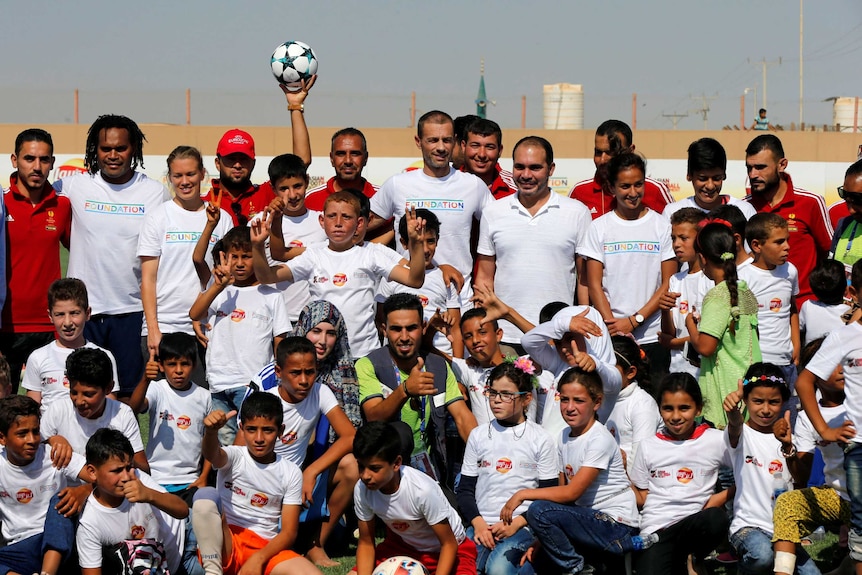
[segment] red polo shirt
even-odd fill
[[[841,200],[828,207],[828,212],[830,223],[833,229],[837,229],[838,223],[841,219],[850,215],[850,213],[845,200]]]
[[[322,212],[324,208],[325,201],[328,196],[336,192],[334,187],[335,177],[332,177],[324,184],[306,192],[305,205],[307,209]],[[363,194],[370,199],[377,192],[378,188],[363,178],[362,180],[363,184],[361,190]]]
[[[762,197],[755,195],[749,195],[744,199],[753,205],[758,213],[775,213],[787,220],[790,234],[790,247],[789,260],[798,268],[800,293],[797,297],[797,306],[801,306],[803,302],[814,297],[809,284],[809,276],[819,260],[825,257],[831,246],[833,229],[830,223],[824,199],[819,195],[800,188],[795,188],[789,175],[783,172],[782,177],[787,185],[787,192],[778,205],[772,206]]]
[[[496,176],[494,180],[488,187],[495,200],[498,200],[511,195],[517,192],[517,188],[513,178],[512,172],[502,169],[498,162],[495,167]],[[462,166],[461,171],[466,173],[466,166]]]
[[[221,202],[221,208],[231,214],[234,226],[239,225],[239,215],[244,216],[244,225],[256,214],[263,211],[276,196],[269,182],[259,185],[252,185],[236,199],[228,193],[224,193]],[[203,197],[204,201],[210,202],[212,197],[217,194],[220,188],[220,180],[214,178],[211,182],[212,190]]]
[[[590,211],[592,218],[595,219],[613,210],[617,203],[613,195],[604,194],[600,185],[596,182],[595,178],[576,183],[568,196],[585,204]],[[645,178],[644,195],[642,203],[653,210],[662,214],[666,205],[675,201],[665,184],[650,178]]]
[[[10,175],[10,188],[3,193],[7,214],[6,226],[7,234],[7,298],[2,314],[2,331],[8,333],[52,332],[54,328],[47,314],[47,291],[52,282],[61,277],[60,254],[60,244],[68,246],[71,226],[71,205],[67,197],[57,195],[49,182],[44,185],[41,201],[35,205],[17,189],[17,172]]]

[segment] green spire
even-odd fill
[[[487,103],[484,76],[484,58],[481,61],[479,90],[475,101],[477,108],[476,115],[483,119],[487,117],[486,113],[487,109]]]

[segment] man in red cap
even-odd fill
[[[275,197],[271,184],[267,181],[259,186],[251,183],[251,175],[255,165],[255,148],[254,141],[250,134],[240,129],[230,129],[222,136],[217,147],[215,165],[219,172],[219,178],[211,180],[212,189],[203,199],[208,202],[215,198],[226,211],[231,214],[234,225],[247,225],[256,213],[263,211]],[[291,120],[293,143],[293,153],[302,158],[307,167],[311,162],[310,142],[304,118],[304,101],[317,76],[303,82],[301,90],[292,92],[285,86],[280,86],[285,95]],[[228,194],[222,197],[224,190]]]

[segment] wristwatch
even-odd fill
[[[638,326],[640,326],[645,320],[644,316],[637,312],[634,316],[635,321],[637,322]]]

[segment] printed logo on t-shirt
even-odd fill
[[[496,463],[496,470],[497,472],[505,474],[512,470],[513,465],[511,459],[503,457],[499,459]]]
[[[168,410],[164,410],[158,414],[159,419],[165,421],[172,421],[175,419],[173,415]]]
[[[681,483],[686,484],[693,480],[694,474],[693,470],[686,467],[684,467],[677,470],[676,477],[677,481]]]
[[[625,241],[621,242],[608,242],[604,243],[604,254],[633,253],[659,253],[661,248],[661,242],[637,241]]]
[[[241,309],[236,309],[231,312],[230,317],[231,321],[236,322],[240,322],[244,320],[246,316],[246,312]]]
[[[771,461],[768,468],[770,474],[772,475],[776,473],[779,473],[783,471],[783,463],[779,460],[776,459]]]
[[[201,235],[201,232],[166,231],[165,236],[165,243],[171,244],[182,243],[188,244],[197,242]]]
[[[191,424],[191,418],[186,415],[180,415],[176,420],[176,424],[177,428],[185,430],[189,428]]]
[[[34,496],[33,491],[27,488],[22,488],[17,491],[16,496],[17,503],[26,504],[30,503]]]
[[[332,279],[333,284],[337,287],[341,287],[347,283],[347,275],[343,273],[336,273]]]
[[[862,358],[848,358],[844,363],[845,366],[850,368],[855,367],[862,367]]]
[[[85,201],[84,208],[86,212],[102,213],[110,215],[133,216],[143,217],[145,214],[145,205],[141,204],[119,204],[91,201]]]
[[[782,300],[779,298],[772,298],[769,303],[769,307],[770,311],[775,312],[780,312],[782,305]]]
[[[321,276],[315,275],[314,277],[313,275],[312,283],[325,283],[329,281],[329,278],[326,276]]]
[[[269,499],[267,495],[259,492],[252,495],[250,501],[251,505],[257,507],[263,507],[267,505]]]
[[[130,531],[131,539],[135,539],[137,540],[145,538],[146,531],[145,527],[137,525],[132,525]]]
[[[400,521],[393,521],[390,526],[393,530],[397,531],[402,532],[406,531],[409,527],[409,523]]]
[[[689,309],[689,302],[684,300],[679,302],[679,312],[681,315],[685,315],[688,313]]]
[[[298,434],[296,430],[291,430],[284,434],[281,439],[282,444],[286,445],[290,445],[294,443],[298,438]]]
[[[655,478],[662,479],[670,477],[671,473],[669,471],[661,469],[654,469],[650,471],[651,478]]]
[[[422,305],[423,308],[427,307],[430,301],[428,297],[424,295],[420,294],[418,296]]]
[[[407,200],[407,207],[413,206],[417,209],[422,208],[434,211],[452,211],[463,212],[465,209],[465,201],[459,199],[455,200],[449,199],[426,199],[419,198]]]
[[[573,468],[570,464],[566,464],[564,470],[565,476],[569,479],[573,478],[575,474],[575,472]]]
[[[299,240],[293,240],[289,242],[287,247],[290,248],[299,248],[304,247],[303,241]]]
[[[763,464],[755,457],[751,455],[746,455],[744,459],[745,464],[752,464],[759,467],[763,467]]]

